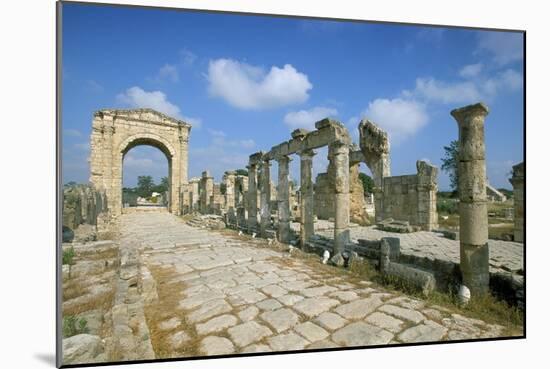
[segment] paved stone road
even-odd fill
[[[139,283],[145,303],[145,314],[151,331],[153,347],[157,356],[208,355],[269,351],[294,350],[346,346],[357,346],[461,339],[498,336],[503,333],[503,327],[464,317],[442,307],[426,305],[423,301],[412,299],[393,292],[388,292],[368,281],[359,281],[341,271],[304,258],[297,258],[269,247],[266,240],[239,237],[228,231],[211,231],[188,226],[180,219],[168,213],[124,214],[121,219],[121,233],[125,249],[135,248],[139,255]],[[156,306],[160,306],[162,314],[146,313]]]

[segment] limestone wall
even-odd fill
[[[65,186],[63,190],[63,201],[62,220],[63,226],[75,230],[79,225],[84,224],[97,225],[97,221],[100,214],[107,211],[107,199],[105,191],[97,191],[90,185],[75,185],[73,186]]]
[[[437,168],[423,161],[417,161],[417,167],[418,173],[413,175],[407,175],[387,177],[383,178],[383,191],[382,209],[381,219],[392,218],[396,220],[407,221],[412,225],[416,225],[425,230],[432,230],[438,228],[438,220],[436,203],[437,199]]]
[[[329,174],[332,169],[329,163],[328,173],[320,173],[316,176],[314,199],[315,215],[320,219],[325,219],[334,218],[335,211],[334,196],[335,187],[334,180],[335,176]],[[351,165],[350,169],[350,221],[362,225],[369,225],[366,209],[366,203],[364,195],[364,191],[362,183],[359,177],[359,165]]]

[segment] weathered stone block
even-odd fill
[[[482,245],[486,243],[488,239],[488,220],[486,203],[483,202],[479,203],[467,203],[461,202],[459,204],[460,228],[460,241],[467,244]]]

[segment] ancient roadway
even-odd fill
[[[317,259],[293,256],[261,239],[253,239],[249,236],[239,236],[233,231],[215,231],[188,226],[181,219],[167,212],[122,214],[120,221],[122,264],[137,263],[141,299],[151,344],[157,358],[254,352],[299,350],[320,348],[357,346],[494,337],[504,334],[503,327],[468,318],[453,311],[404,296],[367,281],[363,281],[334,267],[324,266]]]

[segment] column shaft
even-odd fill
[[[341,253],[349,242],[350,199],[349,192],[349,146],[338,142],[333,144],[329,148],[329,157],[335,168],[335,176],[334,180],[335,186],[335,210],[334,247],[333,254]]]
[[[251,164],[247,167],[248,169],[248,190],[247,195],[248,199],[248,228],[250,232],[255,232],[257,229],[257,173],[257,164]]]
[[[261,184],[260,207],[260,233],[262,237],[267,237],[266,231],[270,227],[271,221],[271,208],[270,204],[271,196],[271,190],[270,167],[271,165],[269,161],[263,161],[261,171]]]
[[[484,105],[480,103],[454,110],[450,113],[458,121],[459,133],[459,147],[458,182],[460,226],[460,262],[463,284],[469,288],[473,295],[480,295],[489,291],[489,265],[488,230],[486,187],[486,173],[484,127],[484,121],[489,109]]]
[[[311,150],[307,150],[300,153],[300,167],[301,183],[300,190],[301,194],[300,203],[300,242],[302,247],[304,247],[306,242],[314,233],[314,223],[313,193],[312,170],[312,160],[315,153]]]
[[[278,181],[277,192],[278,214],[278,229],[279,241],[283,243],[288,243],[290,236],[290,202],[289,179],[289,164],[290,160],[288,155],[278,159]]]

